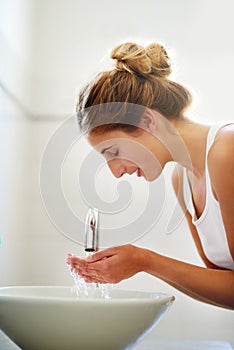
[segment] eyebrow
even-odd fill
[[[102,149],[101,154],[104,154],[108,149],[112,148],[113,144],[112,146],[110,146],[106,148]]]

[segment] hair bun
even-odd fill
[[[155,43],[151,43],[146,49],[147,54],[151,61],[152,66],[151,73],[159,77],[166,78],[169,76],[172,70],[171,67],[171,63],[167,53],[165,49],[162,45]]]
[[[151,69],[151,61],[149,57],[147,55],[145,49],[141,46],[134,43],[125,43],[118,46],[113,50],[111,54],[111,58],[116,60],[116,69],[119,70],[125,70],[131,73],[146,74],[150,73]]]
[[[117,70],[124,70],[130,72],[128,73],[143,75],[151,74],[158,77],[162,77],[166,78],[171,72],[171,67],[169,58],[165,49],[160,44],[154,43],[145,48],[142,46],[132,43],[128,42],[123,44],[119,45],[113,50],[111,54],[111,58],[116,60],[115,66]]]

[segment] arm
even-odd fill
[[[234,309],[234,271],[205,268],[186,263],[173,259],[159,255],[153,252],[148,252],[148,257],[145,271],[163,280],[172,286],[195,299],[214,305],[230,309]]]
[[[208,269],[191,266],[191,272],[194,271],[195,277],[196,277],[197,272],[200,282],[205,278],[206,285],[211,277],[211,291],[207,290],[209,294],[211,292],[208,302],[213,304],[212,300],[209,301],[209,299],[217,299],[224,297],[224,299],[220,306],[225,306],[225,299],[230,300],[230,304],[231,308],[234,308],[233,303],[234,305],[234,271],[225,270],[215,265],[208,260],[205,255],[196,228],[192,222],[192,218],[185,205],[183,197],[183,172],[182,168],[177,166],[173,173],[172,180],[174,189],[182,209],[184,211],[187,221],[189,227],[196,246],[200,256]],[[229,167],[233,167],[233,162],[230,162],[231,156],[229,151],[229,153],[225,150],[226,157],[219,152],[220,158],[226,164],[215,164],[212,162],[213,169],[228,169],[227,176],[232,181],[229,181],[222,176],[222,181],[219,181],[219,184],[224,183],[226,187],[226,201],[229,199],[227,203],[228,210],[233,213],[233,203],[231,206],[231,199],[233,201],[231,194],[234,192],[232,176],[234,169]],[[226,212],[223,207],[225,202],[224,200],[221,204],[220,202],[222,212]],[[190,295],[197,299],[202,300],[198,295]],[[231,220],[229,221],[230,227],[233,220],[233,215],[230,215]],[[224,191],[220,186],[219,192],[223,195]],[[217,155],[212,154],[213,158],[214,156],[217,162]],[[174,285],[174,286],[182,291],[181,287]],[[212,294],[217,291],[217,296],[213,295]],[[230,140],[228,140],[228,145],[231,146]],[[232,232],[234,232],[234,225],[232,228]],[[224,283],[223,288],[221,288],[222,283]]]
[[[147,249],[140,248],[129,244],[117,247],[113,247],[96,253],[86,259],[81,259],[74,256],[69,256],[67,261],[71,266],[86,282],[109,283],[117,283],[124,279],[128,278],[141,271],[148,273],[162,280],[191,297],[198,300],[214,305],[229,309],[234,309],[234,271],[210,269],[193,265],[163,256]]]

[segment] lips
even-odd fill
[[[136,173],[138,177],[141,177],[142,176],[140,168],[137,168],[137,169]]]
[[[136,174],[137,177],[139,177],[143,176],[143,174],[140,168],[136,168],[133,170],[125,173],[128,173],[130,175]]]

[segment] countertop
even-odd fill
[[[146,339],[136,346],[135,346],[133,350],[191,350],[234,350],[230,344],[226,342],[214,341],[209,341],[187,340],[162,340],[152,339],[148,340]],[[20,350],[20,348],[13,343],[9,338],[5,336],[3,332],[0,329],[0,350]]]
[[[157,340],[151,339],[153,340],[146,340],[144,343],[144,340],[137,346],[133,349],[136,350],[190,350],[234,350],[230,344],[226,342],[214,341],[189,340]]]

